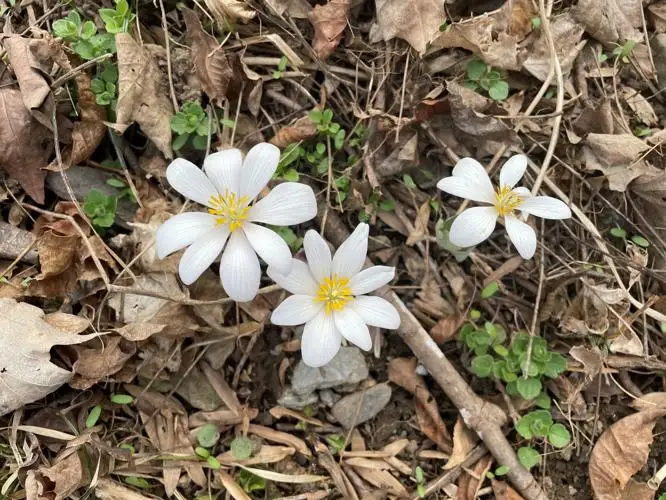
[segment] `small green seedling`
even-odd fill
[[[84,60],[91,60],[101,56],[107,53],[115,53],[115,39],[112,34],[106,33],[98,34],[95,24],[89,20],[82,22],[81,18],[77,11],[71,10],[67,17],[53,22],[53,29],[54,35],[70,43],[73,50]]]
[[[210,122],[209,118],[199,102],[195,101],[190,101],[183,104],[181,110],[174,115],[171,120],[171,129],[177,135],[172,142],[173,149],[177,151],[183,148],[186,144],[190,143],[195,149],[201,150],[205,150],[207,146],[209,129],[211,129],[211,133],[218,132],[214,121]]]
[[[549,410],[537,410],[529,413],[520,418],[516,424],[516,430],[523,438],[531,440],[536,439],[546,441],[551,444],[554,448],[560,449],[566,447],[569,443],[571,438],[568,430],[562,423],[554,423]],[[536,465],[540,462],[540,455],[534,448],[527,446],[519,449],[517,454],[522,465],[528,469]]]
[[[277,70],[276,69],[273,73],[273,78],[276,79],[280,79],[287,66],[288,62],[288,60],[286,56],[284,56],[280,59]]]
[[[214,446],[218,441],[220,437],[220,433],[216,425],[211,423],[207,423],[198,430],[196,437],[198,442],[201,447],[210,448]]]
[[[96,103],[101,106],[108,106],[111,110],[115,111],[117,100],[118,69],[116,64],[107,62],[102,65],[102,69],[97,77],[94,78],[91,83],[91,89],[96,97]]]
[[[124,480],[127,485],[133,486],[140,489],[149,489],[153,486],[145,479],[141,477],[133,476],[127,476]]]
[[[99,10],[99,14],[105,24],[106,32],[114,34],[124,32],[128,32],[131,23],[137,16],[130,11],[129,5],[127,0],[116,0],[116,5],[115,9],[103,8]]]
[[[241,436],[236,438],[231,442],[230,447],[232,454],[236,460],[244,460],[251,457],[253,452],[253,441],[246,437]]]
[[[266,480],[242,468],[239,473],[237,478],[240,485],[244,490],[248,494],[254,491],[259,490],[264,490],[266,487]]]
[[[346,441],[345,437],[337,434],[326,436],[326,441],[331,449],[333,454],[338,454],[343,451],[346,445]]]
[[[529,470],[533,467],[540,463],[541,457],[537,450],[531,447],[522,447],[518,449],[517,455],[520,462],[522,466]]]
[[[112,403],[120,405],[129,405],[133,403],[135,399],[131,396],[126,394],[113,394],[110,399]]]
[[[425,479],[425,475],[423,470],[419,465],[415,469],[414,477],[412,480],[416,483],[417,489],[417,493],[420,498],[426,498]]]
[[[629,63],[629,57],[635,46],[636,42],[632,40],[628,40],[623,44],[619,44],[613,49],[612,53],[616,58],[618,60],[625,64]]]
[[[95,189],[89,191],[84,200],[83,209],[84,213],[90,218],[93,226],[98,229],[105,229],[109,228],[114,224],[115,220],[118,198],[115,196],[108,196]]]
[[[489,96],[494,100],[501,101],[506,99],[509,94],[509,88],[508,84],[502,77],[501,73],[489,66],[483,61],[479,59],[472,59],[468,62],[467,69],[467,80],[464,84],[476,92],[479,88],[487,92]]]
[[[95,405],[90,411],[87,418],[86,417],[85,425],[87,429],[94,427],[97,423],[101,415],[102,409],[102,405]]]

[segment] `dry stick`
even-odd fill
[[[480,398],[473,391],[403,302],[391,289],[385,286],[376,293],[390,302],[398,310],[401,320],[401,324],[397,332],[458,409],[467,426],[476,432],[499,463],[509,468],[508,477],[526,500],[547,500],[547,497],[530,472],[521,465],[512,447],[501,430],[507,419],[505,413],[497,406]],[[349,233],[345,225],[335,213],[329,212],[326,237],[335,245],[339,245],[348,237]]]
[[[441,476],[425,485],[425,491],[426,497],[443,488],[457,479],[465,467],[470,468],[488,452],[488,450],[484,445],[479,445],[470,452],[464,462],[447,471]],[[412,497],[412,500],[417,500],[422,498],[417,494]]]

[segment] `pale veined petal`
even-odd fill
[[[188,246],[208,232],[214,230],[216,224],[214,216],[210,214],[201,212],[185,212],[177,215],[169,219],[158,228],[156,232],[156,249],[157,255],[161,260],[172,253]]]
[[[525,259],[531,259],[536,251],[537,241],[536,234],[532,227],[513,216],[506,216],[504,220],[505,225],[509,238],[518,251],[519,254]]]
[[[273,225],[284,226],[302,223],[315,217],[317,212],[316,199],[311,187],[304,184],[292,182],[284,182],[271,189],[270,193],[252,206],[248,215],[248,220],[265,223]]]
[[[291,271],[292,261],[292,255],[289,247],[282,237],[278,235],[275,231],[259,225],[251,223],[245,223],[242,228],[250,244],[258,255],[271,267],[275,268],[280,274],[287,275]]]
[[[394,306],[386,300],[380,297],[363,295],[357,297],[346,306],[354,310],[363,320],[368,325],[389,329],[397,329],[400,325],[401,320],[398,312]]]
[[[353,344],[368,352],[372,347],[372,342],[368,327],[359,314],[347,307],[333,313],[334,320],[336,328],[340,333],[344,337]]]
[[[358,273],[362,268],[366,259],[368,243],[369,228],[368,224],[360,223],[352,233],[338,248],[332,260],[332,273],[340,277],[350,277]]]
[[[271,322],[276,325],[285,326],[291,326],[303,324],[313,319],[316,315],[324,310],[324,304],[320,302],[315,301],[313,297],[308,295],[293,295],[286,298],[273,312],[271,316]]]
[[[499,178],[501,186],[508,186],[512,188],[522,179],[527,166],[527,157],[524,155],[514,155],[506,161],[501,169]]]
[[[224,194],[228,191],[232,193],[237,193],[239,189],[242,163],[242,156],[239,149],[229,149],[217,152],[210,155],[205,158],[203,168],[205,173],[210,179],[220,194]]]
[[[321,283],[325,278],[329,278],[331,274],[331,252],[325,240],[315,230],[308,230],[305,235],[303,245],[310,271],[316,282]]]
[[[523,212],[546,219],[564,219],[571,218],[571,210],[565,203],[558,199],[546,196],[534,196],[524,200],[518,208]]]
[[[490,179],[484,167],[476,160],[472,158],[463,158],[457,162],[452,172],[452,176],[465,180],[472,185],[477,186],[479,190],[484,192],[487,197],[494,199],[494,190]]]
[[[243,231],[236,231],[232,233],[227,246],[222,255],[220,266],[220,275],[223,288],[229,297],[238,302],[245,302],[253,300],[259,290],[261,270],[258,258],[254,250],[248,241]]]
[[[303,294],[315,297],[319,288],[313,277],[307,264],[299,259],[292,259],[292,263],[291,272],[287,275],[280,274],[276,269],[269,267],[267,270],[267,275],[285,290],[293,294]]]
[[[395,268],[387,266],[373,266],[360,272],[350,279],[349,287],[352,295],[362,295],[374,291],[392,281],[395,276]]]
[[[280,150],[274,145],[267,143],[260,143],[251,148],[244,160],[241,172],[239,192],[241,196],[247,196],[250,200],[255,198],[258,194],[267,184],[275,172],[280,158]]]
[[[341,335],[336,329],[332,315],[328,315],[321,311],[310,321],[305,324],[301,344],[302,357],[305,364],[312,367],[320,367],[325,365],[331,361],[339,351],[341,344]]]
[[[473,201],[489,203],[494,203],[496,197],[491,185],[489,188],[480,184],[473,183],[467,179],[454,176],[450,176],[442,179],[437,183],[437,188],[449,194]]]
[[[210,198],[218,194],[217,191],[212,183],[202,170],[192,163],[179,157],[169,165],[166,172],[166,176],[170,185],[183,196],[205,206],[210,206]]]
[[[519,186],[521,187],[514,187],[512,191],[517,194],[524,198],[531,197],[532,195],[529,189],[523,186]]]
[[[498,214],[495,207],[474,207],[465,210],[455,218],[450,228],[449,237],[450,241],[455,245],[462,248],[470,247],[478,244],[487,239],[493,231],[495,227]]]
[[[181,258],[179,265],[179,274],[183,283],[189,285],[198,279],[205,270],[209,267],[222,251],[229,235],[228,229],[223,227],[219,227],[210,231],[190,245]]]

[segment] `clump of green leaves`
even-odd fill
[[[172,146],[174,150],[179,150],[189,144],[196,149],[201,150],[205,150],[207,146],[209,129],[211,129],[211,133],[215,133],[217,129],[215,122],[211,123],[205,111],[198,101],[190,101],[183,104],[181,110],[174,115],[171,120],[171,129],[176,135],[172,142]]]
[[[257,490],[264,490],[266,487],[266,480],[242,468],[238,475],[237,479],[240,486],[244,489],[246,493],[250,493]]]
[[[97,76],[91,80],[91,89],[95,96],[96,103],[101,106],[108,106],[111,110],[115,112],[117,101],[118,68],[116,64],[107,62],[101,66],[101,70]]]
[[[116,5],[115,9],[103,8],[99,10],[99,14],[105,24],[106,32],[114,34],[124,32],[128,32],[131,22],[135,19],[136,15],[130,11],[129,5],[127,0],[116,0]]]
[[[102,230],[110,228],[114,224],[117,206],[118,197],[113,195],[107,195],[95,189],[89,191],[84,200],[83,209],[84,213],[89,217],[94,227]]]
[[[566,447],[569,443],[571,438],[568,430],[562,423],[554,423],[550,411],[545,409],[530,412],[520,418],[516,424],[516,430],[524,439],[546,441],[555,448],[560,449]],[[529,470],[540,462],[540,456],[538,452],[530,446],[525,446],[518,449],[518,457],[522,465]]]
[[[630,240],[636,245],[643,248],[646,248],[650,246],[649,240],[643,236],[638,234],[630,236]],[[619,239],[626,240],[628,236],[626,230],[618,226],[615,226],[609,230],[609,234],[614,237]]]
[[[277,70],[276,69],[273,73],[273,78],[276,79],[280,79],[287,66],[288,62],[288,60],[286,56],[284,56],[280,59]]]
[[[346,440],[344,436],[337,434],[333,434],[325,437],[326,440],[333,454],[338,454],[343,451],[346,445]]]
[[[115,53],[116,49],[114,36],[108,33],[102,33],[98,34],[94,22],[87,20],[83,22],[79,14],[76,10],[71,10],[67,17],[53,22],[53,31],[55,36],[71,43],[71,47],[83,60],[91,60],[108,53]]]
[[[629,40],[624,43],[617,46],[613,49],[612,53],[616,58],[619,61],[626,64],[629,63],[629,57],[635,46],[636,42],[632,40]]]
[[[509,88],[508,84],[503,78],[501,73],[490,66],[480,59],[472,59],[468,62],[466,71],[467,77],[466,86],[476,91],[480,89],[486,92],[494,100],[501,101],[506,99],[509,94]]]

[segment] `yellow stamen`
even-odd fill
[[[510,214],[523,202],[523,197],[513,191],[511,187],[504,185],[497,189],[496,194],[495,207],[500,216],[505,216]]]
[[[207,209],[209,213],[216,216],[216,224],[221,225],[228,224],[231,232],[241,227],[248,216],[250,207],[248,206],[249,198],[246,196],[237,197],[236,193],[231,192],[227,190],[223,195],[217,195],[211,196],[209,203],[212,208]]]
[[[315,298],[316,301],[325,303],[325,313],[330,315],[333,311],[339,311],[343,309],[348,302],[352,300],[353,296],[349,287],[349,279],[345,278],[338,278],[335,274],[333,277],[324,279]]]

